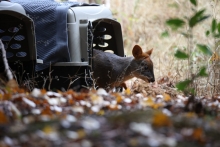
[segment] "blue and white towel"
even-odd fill
[[[73,2],[59,3],[52,0],[11,0],[11,2],[17,3],[21,4],[24,8],[28,16],[33,19],[35,27],[36,40],[37,54],[37,58],[43,60],[45,64],[41,65],[40,64],[36,65],[36,71],[38,71],[44,69],[48,67],[52,64],[58,62],[69,62],[70,60],[70,56],[68,47],[67,22],[67,12],[70,6],[78,6],[81,4],[77,2]]]

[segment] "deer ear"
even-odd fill
[[[148,51],[145,53],[148,54],[150,56],[152,54],[153,48]]]
[[[142,49],[139,45],[135,45],[133,48],[132,53],[135,58],[138,58],[142,57],[143,52]]]

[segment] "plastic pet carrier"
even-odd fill
[[[34,81],[35,87],[50,89],[63,89],[86,87],[92,84],[91,76],[92,70],[92,52],[93,48],[105,51],[110,50],[114,53],[120,56],[124,56],[124,52],[121,28],[121,24],[113,18],[110,10],[103,6],[77,3],[58,3],[48,0],[34,1],[28,2],[24,0],[11,0],[12,2],[0,2],[0,13],[1,17],[0,28],[0,37],[6,47],[7,57],[11,66],[18,62],[26,63],[36,63],[36,66],[28,65],[27,66],[30,72],[35,66],[33,77],[29,81]],[[22,52],[26,53],[24,58],[20,56]],[[16,71],[17,70],[16,65],[11,68]],[[8,7],[4,7],[4,5],[7,3]],[[12,52],[14,56],[9,56]]]
[[[24,77],[28,75],[29,76],[34,77],[34,68],[37,62],[38,63],[42,63],[42,61],[37,59],[36,55],[37,53],[35,43],[35,38],[34,25],[32,19],[29,18],[26,14],[24,9],[21,5],[4,1],[0,1],[0,38],[2,41],[4,45],[6,52],[7,59],[11,69],[13,69],[15,76],[20,83],[22,79],[22,75]],[[0,63],[0,71],[4,71],[3,61],[1,58]],[[0,50],[0,54],[2,57],[2,53]]]

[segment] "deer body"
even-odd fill
[[[106,88],[110,88],[117,87],[124,83],[126,81],[134,77],[136,77],[148,82],[154,82],[153,64],[151,60],[150,59],[151,50],[145,53],[143,53],[142,49],[137,45],[135,45],[132,52],[133,53],[133,57],[121,57],[111,53],[105,52],[98,50],[93,49],[93,64],[94,78],[98,87]]]

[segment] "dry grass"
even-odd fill
[[[181,8],[183,8],[182,4],[186,4],[186,2],[182,2],[179,5],[176,1],[172,0],[163,1],[159,0],[144,0],[146,1],[130,0],[129,2],[120,0],[112,0],[111,8],[114,15],[121,24],[123,29],[124,45],[127,55],[131,54],[131,50],[134,44],[138,44],[147,50],[148,49],[154,48],[154,54],[153,58],[155,65],[155,73],[157,77],[165,75],[169,73],[174,71],[171,68],[175,67],[172,65],[174,61],[173,58],[174,48],[178,46],[179,47],[186,46],[187,40],[183,36],[176,33],[172,33],[170,37],[162,38],[161,35],[164,31],[170,29],[165,25],[165,21],[169,18],[187,15],[185,10]],[[205,32],[202,37],[200,32],[199,38],[200,40],[205,38]]]
[[[111,10],[115,18],[121,23],[123,31],[124,42],[125,52],[129,56],[131,53],[132,47],[136,44],[138,44],[146,50],[154,48],[154,52],[152,58],[155,67],[154,69],[156,78],[158,79],[161,77],[167,76],[173,78],[174,82],[185,79],[187,75],[188,69],[186,61],[181,61],[174,58],[174,54],[177,48],[183,49],[187,47],[188,41],[185,37],[177,32],[171,32],[169,28],[165,25],[165,21],[170,18],[177,17],[183,18],[192,16],[193,11],[189,1],[183,0],[165,0],[167,1],[159,0],[131,0],[127,1],[121,0],[111,0]],[[193,31],[194,36],[193,41],[194,44],[201,43],[209,45],[213,51],[215,48],[215,40],[211,37],[206,37],[205,33],[210,27],[211,21],[214,16],[219,21],[220,16],[216,14],[220,14],[220,5],[217,5],[217,1],[208,0],[199,0],[197,9],[207,8],[206,13],[212,15],[209,19],[197,25]],[[200,66],[204,64],[208,65],[208,59],[201,55],[196,58],[196,66]],[[161,34],[167,30],[172,33],[170,33],[169,37],[162,37]],[[182,30],[186,32],[187,28],[185,28]],[[201,81],[199,84],[202,85]],[[206,82],[207,80],[203,81]]]

